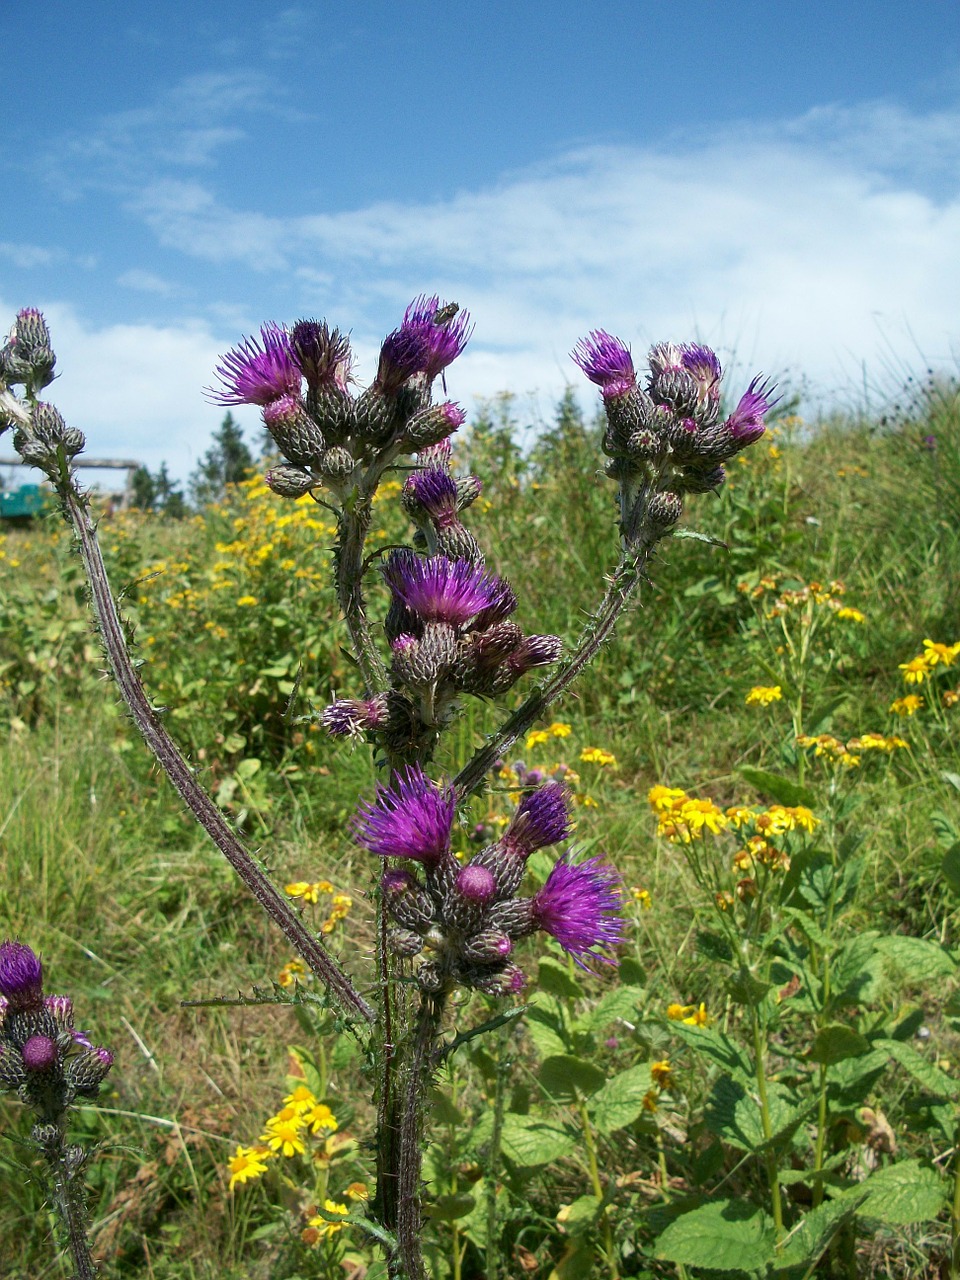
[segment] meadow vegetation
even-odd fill
[[[618,972],[582,973],[553,942],[541,943],[524,1011],[446,1056],[431,1105],[426,1246],[433,1277],[870,1276],[960,1276],[957,1131],[960,1090],[960,401],[956,385],[931,380],[894,424],[840,418],[810,426],[782,413],[764,440],[732,461],[726,486],[691,503],[681,532],[661,544],[640,600],[571,697],[498,766],[460,835],[464,853],[504,827],[523,783],[561,778],[574,794],[577,847],[607,854],[627,884],[630,931]],[[370,1078],[354,1039],[335,1030],[307,975],[157,774],[107,680],[69,532],[57,516],[0,535],[0,835],[3,932],[42,950],[51,990],[67,990],[118,1060],[99,1099],[74,1112],[80,1138],[100,1148],[90,1167],[93,1248],[110,1280],[379,1277],[386,1273],[357,1229],[337,1221],[372,1188]],[[328,573],[333,522],[311,498],[282,501],[254,474],[217,503],[182,521],[136,511],[103,519],[99,534],[151,697],[215,798],[338,952],[372,980],[373,912],[367,864],[346,826],[374,779],[369,754],[320,733],[319,709],[355,685]],[[513,401],[496,401],[464,433],[458,462],[485,482],[472,531],[523,603],[522,626],[574,638],[610,567],[616,517],[610,484],[598,476],[600,425],[584,421],[569,394],[532,449],[522,453]],[[0,1276],[68,1277],[51,1252],[51,1223],[19,1103],[1,1101]],[[494,724],[494,712],[476,699],[437,757],[438,770],[455,773]],[[375,547],[409,539],[398,478],[388,476],[377,497]],[[516,1004],[461,991],[471,1026]],[[533,855],[529,875],[542,881],[551,863]]]

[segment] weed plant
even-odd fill
[[[649,567],[650,584],[571,701],[533,725],[498,762],[455,839],[466,861],[504,830],[523,791],[563,780],[583,857],[603,851],[624,877],[626,926],[618,979],[582,973],[554,941],[540,948],[525,1001],[455,996],[458,1028],[512,1015],[442,1058],[431,1083],[423,1242],[429,1275],[454,1276],[938,1276],[958,1271],[956,907],[960,884],[960,655],[959,546],[950,504],[960,490],[960,420],[955,389],[931,383],[897,424],[778,422],[684,522],[710,540],[667,544]],[[363,1232],[377,1161],[366,1140],[375,1119],[365,1058],[314,997],[321,989],[186,817],[108,692],[68,532],[53,520],[0,542],[0,590],[4,611],[0,708],[9,738],[0,762],[4,932],[42,951],[45,967],[119,1059],[97,1099],[80,1099],[70,1118],[71,1140],[99,1150],[88,1166],[91,1243],[106,1276],[383,1276],[379,1245]],[[225,813],[270,854],[270,874],[318,937],[349,965],[374,949],[377,907],[347,821],[375,778],[369,755],[323,735],[313,710],[353,686],[325,566],[331,540],[308,502],[276,499],[256,476],[192,523],[138,517],[104,520],[99,531],[150,691]],[[461,446],[457,468],[483,475],[481,546],[547,632],[573,636],[608,564],[613,490],[596,476],[603,425],[583,422],[569,396],[531,454],[515,449],[509,399],[490,406]],[[66,1254],[51,1262],[49,1202],[23,1106],[8,1100],[0,1168],[0,1275],[72,1275]],[[437,773],[456,774],[500,719],[488,703],[475,702],[436,753]],[[394,505],[384,500],[374,519],[383,546],[407,536]],[[533,891],[550,875],[551,859],[536,851],[526,864]]]

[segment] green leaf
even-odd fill
[[[788,807],[800,805],[811,808],[816,805],[816,796],[809,790],[780,775],[764,770],[743,766],[739,770],[740,775],[762,795]]]
[[[900,1065],[927,1091],[939,1097],[950,1098],[956,1097],[958,1093],[958,1084],[948,1075],[926,1059],[912,1046],[901,1041],[889,1039],[882,1039],[874,1042],[872,1048],[886,1053]]]
[[[732,961],[734,955],[732,947],[728,939],[723,935],[712,931],[698,930],[695,937],[695,944],[698,951],[710,959],[726,962]]]
[[[594,1247],[587,1239],[576,1237],[570,1241],[561,1258],[551,1271],[548,1280],[592,1280],[595,1275],[596,1253]]]
[[[675,1219],[656,1240],[654,1247],[658,1258],[675,1263],[715,1271],[733,1271],[750,1272],[762,1270],[773,1260],[776,1235],[772,1222],[763,1211],[743,1201],[723,1200],[704,1205]]]
[[[899,935],[881,936],[877,941],[876,949],[882,958],[886,969],[902,975],[911,985],[953,975],[957,967],[956,963],[945,949],[937,943],[923,939]]]
[[[652,1087],[652,1078],[649,1064],[639,1064],[615,1075],[592,1098],[590,1108],[596,1128],[605,1136],[632,1123],[643,1113],[645,1097]]]
[[[953,891],[960,894],[960,842],[956,842],[946,852],[943,859],[941,869],[943,877]]]
[[[823,1027],[817,1033],[809,1053],[810,1060],[827,1066],[852,1058],[860,1057],[869,1052],[871,1045],[860,1033],[844,1024],[834,1023]]]
[[[930,1221],[936,1218],[947,1201],[946,1184],[932,1168],[922,1165],[916,1160],[906,1160],[887,1167],[872,1174],[863,1185],[868,1193],[859,1210],[861,1216],[877,1219],[889,1225],[900,1225]]]
[[[606,1083],[606,1073],[592,1063],[574,1056],[564,1054],[550,1056],[542,1063],[538,1079],[543,1090],[555,1101],[576,1101],[583,1097],[591,1097]]]
[[[526,1168],[551,1163],[568,1155],[575,1149],[576,1140],[573,1134],[567,1129],[532,1116],[509,1113],[504,1118],[501,1140],[501,1151],[518,1167]]]
[[[948,771],[942,771],[940,775],[941,779],[947,782],[960,792],[960,774]]]
[[[856,1193],[852,1198],[848,1194],[823,1203],[803,1216],[791,1232],[778,1259],[778,1266],[785,1268],[806,1266],[817,1261],[828,1245],[845,1218],[853,1214],[869,1193],[863,1189],[856,1189]]]
[[[779,1146],[789,1138],[815,1105],[815,1099],[800,1105],[792,1093],[782,1086],[770,1081],[767,1086],[768,1109],[771,1126],[771,1137],[765,1137],[761,1110],[756,1096],[741,1083],[728,1076],[722,1076],[714,1083],[704,1114],[707,1129],[740,1150],[754,1152]]]
[[[248,757],[238,762],[234,770],[235,775],[245,781],[251,778],[260,771],[262,764],[260,759],[253,757]]]
[[[567,1050],[567,1044],[562,1033],[562,1027],[553,998],[539,992],[527,1007],[525,1026],[527,1032],[541,1058],[564,1054]]]
[[[605,993],[589,1015],[588,1024],[592,1031],[599,1032],[614,1021],[623,1020],[635,1025],[638,1015],[638,1008],[642,1002],[644,993],[640,988],[628,986],[618,986]]]
[[[539,984],[541,989],[553,995],[563,998],[582,998],[584,994],[584,989],[580,982],[570,974],[566,966],[551,958],[545,957],[540,960],[538,968]]]
[[[748,1006],[757,1006],[773,986],[770,982],[759,979],[743,966],[737,973],[730,978],[726,984],[726,988],[731,998],[735,1003]]]
[[[461,1194],[442,1196],[432,1203],[424,1203],[424,1213],[431,1218],[440,1221],[450,1222],[466,1216],[474,1207],[476,1202],[473,1196],[465,1193]]]
[[[850,1005],[857,1005],[862,1002],[865,990],[876,978],[879,966],[876,943],[881,934],[875,931],[867,931],[846,942],[832,964],[831,979],[834,993],[831,998],[831,1007],[835,1009]]]
[[[680,1021],[668,1020],[663,1024],[673,1035],[681,1040],[689,1047],[713,1060],[733,1074],[752,1079],[753,1075],[750,1063],[733,1041],[724,1034],[710,1028],[690,1026]]]
[[[729,550],[728,544],[713,536],[702,532],[686,528],[680,528],[673,531],[673,538],[695,540],[727,550]]]
[[[602,1205],[602,1201],[594,1195],[584,1195],[577,1198],[570,1204],[561,1209],[557,1216],[557,1221],[572,1234],[578,1234],[588,1229],[596,1220]]]

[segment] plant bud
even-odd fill
[[[525,974],[515,963],[508,963],[495,973],[489,974],[474,971],[469,976],[469,984],[488,995],[497,996],[517,995],[523,990],[527,982]]]
[[[113,1055],[107,1049],[99,1047],[88,1048],[80,1047],[77,1053],[66,1058],[64,1065],[64,1077],[80,1096],[95,1097],[103,1080],[113,1064]]]
[[[56,1065],[58,1059],[56,1042],[50,1036],[36,1035],[29,1038],[22,1047],[21,1054],[24,1066],[28,1072],[35,1073],[47,1072]]]
[[[322,476],[332,482],[343,481],[352,474],[355,466],[355,460],[349,451],[341,446],[335,446],[324,451],[317,460],[316,467]]]
[[[412,417],[403,430],[401,438],[402,447],[407,451],[413,452],[436,444],[452,435],[466,421],[466,412],[451,401],[440,405],[427,407]]]
[[[268,470],[265,475],[265,482],[272,491],[282,497],[297,499],[319,484],[317,479],[301,468],[284,462]]]
[[[458,520],[438,529],[436,533],[436,553],[444,555],[451,559],[464,559],[476,564],[483,563],[483,554],[476,539]]]
[[[457,495],[457,508],[461,512],[469,507],[480,495],[482,491],[482,482],[478,477],[470,475],[456,479]]]
[[[20,1052],[11,1044],[0,1042],[0,1088],[13,1092],[18,1090],[26,1081],[26,1072]]]
[[[425,932],[434,923],[434,909],[432,901],[417,879],[408,871],[391,869],[381,877],[381,889],[387,911],[394,921],[404,929],[417,933]]]
[[[392,927],[388,932],[388,944],[392,952],[399,957],[410,957],[419,953],[423,950],[423,939],[412,931]]]
[[[452,627],[442,622],[424,624],[422,637],[418,641],[413,635],[401,635],[392,644],[394,656],[392,670],[397,680],[411,688],[419,689],[434,685],[442,675],[451,669],[456,659],[456,634]]]
[[[477,964],[493,963],[505,960],[514,948],[511,940],[505,933],[492,929],[486,929],[467,940],[463,947],[462,954],[467,961]]]
[[[443,976],[439,965],[434,961],[429,961],[422,962],[417,971],[416,976],[418,984],[423,991],[433,994],[440,991],[443,986]]]
[[[288,395],[266,404],[262,411],[263,422],[283,456],[289,461],[301,467],[314,466],[328,445],[322,432],[296,397]]]
[[[653,532],[659,534],[664,532],[673,526],[683,513],[683,502],[678,494],[666,491],[651,494],[646,506],[645,519],[645,526]]]
[[[28,385],[34,390],[47,386],[52,380],[56,360],[51,344],[49,330],[41,313],[36,308],[26,308],[19,312],[10,333],[4,361],[11,381]]]

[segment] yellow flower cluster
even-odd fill
[[[660,1097],[663,1092],[670,1090],[673,1082],[672,1069],[667,1058],[650,1063],[650,1069],[653,1087],[646,1092],[642,1101],[644,1109],[651,1112],[657,1111],[660,1101]]]
[[[842,597],[847,589],[841,581],[833,580],[826,584],[816,581],[794,588],[779,590],[784,575],[772,575],[761,578],[756,585],[746,582],[739,582],[737,590],[755,600],[777,593],[765,609],[765,615],[769,620],[811,606],[821,606],[842,621],[850,621],[861,624],[866,622],[866,616],[860,609],[843,604]]]
[[[897,699],[890,705],[889,710],[896,715],[904,717],[909,717],[913,715],[924,705],[925,701],[924,697],[916,694],[909,694]]]
[[[950,645],[923,639],[923,652],[905,663],[897,664],[903,673],[903,679],[908,684],[921,684],[930,677],[934,669],[939,665],[946,667],[952,666],[960,654],[960,642]]]
[[[666,1015],[669,1020],[682,1022],[687,1025],[702,1027],[708,1026],[711,1020],[705,1005],[702,1001],[699,1005],[685,1005],[678,1003],[672,1003],[667,1007]]]
[[[652,900],[650,892],[644,888],[635,886],[630,890],[634,899],[639,905],[642,910],[648,910],[652,909]]]
[[[332,932],[336,925],[347,917],[354,900],[347,895],[336,891],[333,885],[327,879],[314,882],[293,882],[285,886],[285,893],[290,897],[302,899],[307,904],[317,904],[321,894],[331,895],[329,914],[319,930],[326,935]],[[282,986],[291,984],[280,978]]]
[[[338,1130],[338,1123],[330,1108],[318,1100],[306,1085],[299,1085],[283,1099],[284,1106],[266,1121],[258,1145],[247,1147],[239,1145],[228,1164],[230,1174],[229,1189],[259,1177],[267,1171],[267,1162],[277,1157],[288,1158],[306,1153],[305,1136],[327,1130],[332,1132]]]
[[[813,748],[815,757],[820,757],[846,768],[854,768],[860,765],[862,752],[878,752],[890,754],[899,749],[908,749],[908,744],[902,737],[894,736],[886,737],[879,733],[872,731],[852,738],[844,742],[829,733],[815,736],[801,735],[796,738],[798,745],[806,749]]]
[[[537,746],[545,744],[552,738],[565,738],[571,735],[572,727],[568,723],[560,722],[555,722],[546,728],[532,731],[527,736],[525,745],[528,752]]]
[[[755,686],[750,689],[745,698],[746,705],[761,705],[765,706],[782,699],[782,690],[780,685],[773,686]]]
[[[613,754],[597,747],[587,747],[582,750],[580,756],[581,762],[595,764],[602,767],[607,766],[616,767],[617,763],[616,758]]]

